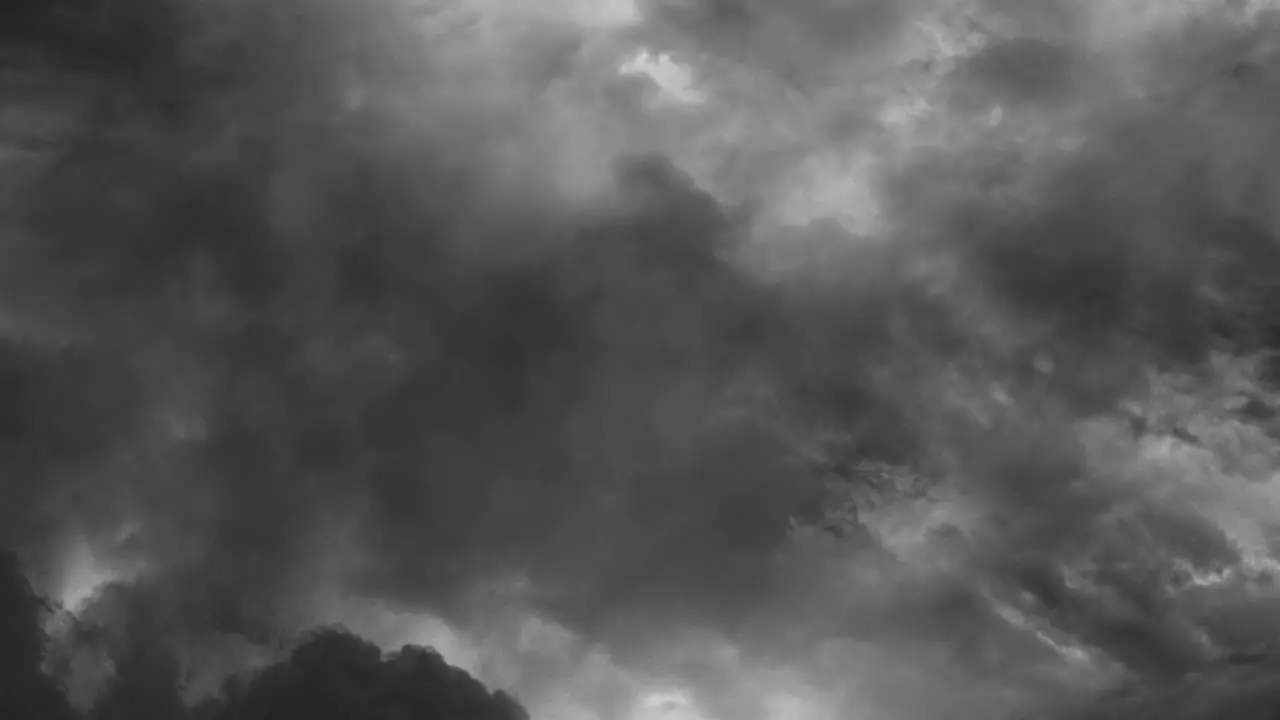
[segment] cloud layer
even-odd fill
[[[1255,349],[1259,324],[1222,311],[1214,283],[1236,293],[1270,257],[1269,61],[1256,17],[1226,13],[1138,16],[1059,3],[660,3],[615,5],[436,3],[409,10],[387,3],[216,4],[225,28],[163,78],[123,61],[109,80],[117,90],[16,200],[5,247],[6,311],[16,329],[4,352],[7,433],[0,540],[28,550],[52,576],[73,574],[75,543],[138,573],[134,591],[167,633],[194,644],[212,633],[266,640],[336,616],[378,632],[420,613],[536,706],[622,718],[648,689],[675,685],[706,717],[939,717],[958,708],[989,713],[1060,697],[1095,681],[1074,657],[1095,657],[1149,676],[1180,672],[1232,639],[1165,595],[1163,580],[1126,581],[1138,560],[1180,558],[1193,570],[1242,563],[1238,539],[1220,526],[1248,509],[1222,478],[1173,462],[1188,484],[1213,488],[1222,505],[1167,492],[1151,479],[1162,461],[1120,410],[1133,401],[1154,413],[1153,387],[1205,363],[1215,337]],[[844,505],[860,527],[842,542],[794,529],[848,499],[848,487],[872,489]],[[933,498],[896,498],[905,476],[926,478]],[[1147,533],[1134,540],[1117,517]]]

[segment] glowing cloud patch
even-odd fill
[[[101,552],[96,552],[88,539],[79,535],[69,543],[62,565],[62,569],[53,594],[60,605],[73,614],[82,611],[98,590],[109,583],[135,578],[146,569],[142,563],[120,565],[104,559]],[[120,533],[121,539],[127,539],[134,528],[127,525]]]
[[[705,720],[704,716],[697,712],[692,701],[682,693],[670,691],[652,692],[638,700],[635,712],[631,716],[632,720]]]
[[[700,103],[707,100],[706,94],[694,87],[695,77],[691,67],[675,60],[667,53],[654,54],[645,48],[621,65],[620,71],[623,75],[644,76],[653,81],[660,90],[663,99],[680,103]]]

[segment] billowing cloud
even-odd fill
[[[30,551],[70,602],[100,575],[129,579],[156,631],[198,649],[212,635],[264,644],[316,622],[342,621],[385,644],[424,640],[553,717],[913,718],[1002,712],[1089,688],[1104,661],[1153,676],[1184,670],[1239,632],[1162,583],[1125,580],[1138,564],[1155,576],[1183,560],[1194,577],[1242,561],[1241,538],[1265,546],[1263,491],[1194,499],[1153,481],[1168,464],[1206,488],[1257,466],[1198,474],[1131,432],[1120,406],[1146,403],[1174,369],[1198,362],[1227,321],[1203,295],[1219,238],[1269,257],[1257,238],[1273,228],[1267,97],[1268,56],[1243,19],[1102,21],[1116,8],[1053,3],[430,3],[408,10],[389,2],[225,6],[236,43],[213,39],[181,88],[126,73],[120,122],[87,127],[18,200],[20,234],[4,246],[14,326],[57,328],[12,339],[2,539]],[[1252,66],[1216,74],[1198,50],[1236,45]],[[99,599],[102,618],[129,604],[127,593]],[[795,527],[837,511],[828,533]],[[911,479],[932,488],[918,496],[894,485]]]

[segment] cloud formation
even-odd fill
[[[476,659],[529,695],[611,717],[636,704],[637,687],[675,685],[710,717],[780,717],[769,703],[824,706],[786,712],[903,718],[1006,709],[1086,685],[1062,656],[1093,651],[1140,674],[1176,673],[1210,652],[1173,610],[1144,625],[1135,609],[1162,607],[1162,589],[1123,579],[1134,541],[1112,525],[1125,507],[1154,548],[1205,566],[1240,561],[1232,541],[1188,505],[1155,502],[1149,482],[1097,459],[1147,452],[1115,419],[1123,402],[1149,399],[1150,374],[1198,362],[1225,321],[1202,296],[1209,254],[1222,242],[1266,254],[1272,169],[1250,151],[1268,144],[1265,54],[1249,28],[1227,16],[1116,39],[1096,17],[1064,3],[653,3],[642,5],[435,3],[409,10],[388,2],[222,4],[228,29],[168,78],[140,75],[126,62],[107,80],[120,90],[21,195],[5,254],[10,314],[68,340],[55,345],[17,336],[9,344],[2,540],[30,551],[54,575],[78,536],[114,564],[133,563],[163,633],[273,638],[371,601],[382,613],[422,613],[466,636]],[[874,487],[883,467],[935,479],[952,529],[906,537],[937,504],[884,498],[858,510],[865,534],[842,542],[796,535],[793,520],[827,501],[830,484]],[[667,58],[697,102],[654,103],[660,88],[623,70],[635,57]],[[1198,50],[1235,44],[1259,71],[1208,73]],[[1076,560],[1103,566],[1090,580],[1120,599],[1101,604],[1057,571]],[[511,638],[527,631],[543,638],[524,650]]]

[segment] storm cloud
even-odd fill
[[[828,692],[855,671],[864,697],[825,698],[903,717],[938,717],[947,703],[978,708],[994,686],[1040,698],[1081,686],[1052,675],[1069,663],[1042,638],[1058,633],[1138,674],[1176,674],[1234,641],[1171,608],[1164,581],[1124,575],[1139,550],[1177,555],[1198,568],[1242,562],[1216,523],[1097,458],[1142,450],[1123,407],[1152,402],[1151,377],[1201,368],[1217,351],[1254,352],[1271,337],[1208,287],[1243,294],[1250,268],[1273,263],[1272,167],[1250,153],[1273,142],[1261,91],[1271,74],[1256,20],[1173,21],[1132,39],[1061,3],[978,3],[962,12],[933,3],[653,3],[590,14],[570,4],[539,12],[480,2],[407,6],[389,1],[176,4],[166,17],[142,1],[111,34],[47,37],[75,121],[5,206],[0,542],[22,549],[53,586],[76,541],[135,573],[158,630],[196,648],[211,633],[266,643],[326,619],[323,596],[430,615],[476,635],[517,611],[560,628],[586,651],[519,674],[532,694],[569,681],[591,655],[693,686],[707,711],[738,718],[771,712],[740,694],[751,673],[790,673]],[[715,93],[742,90],[723,67],[755,74],[745,98],[799,123],[768,136],[769,152],[681,151],[663,124],[733,119]],[[863,526],[909,505],[875,470],[925,479],[962,517],[926,540],[928,568],[905,563]],[[702,100],[655,111],[653,86],[616,70],[646,42],[690,60]],[[801,176],[834,186],[857,182],[874,218],[859,227],[808,197],[805,228],[783,217]],[[796,532],[829,510],[833,488],[873,491],[843,541]],[[1116,603],[1079,590],[1058,571],[1083,557],[1106,567],[1091,577]],[[889,77],[905,85],[929,111],[875,112]],[[940,15],[950,35],[923,65],[910,55]],[[1016,605],[1051,628],[1037,636],[1000,613]],[[1139,543],[1111,525],[1119,507],[1146,533]],[[872,167],[873,179],[830,177],[830,167]],[[598,707],[626,704],[627,689],[599,689]],[[738,194],[716,178],[761,170]],[[1266,288],[1234,299],[1265,316]],[[1198,47],[1249,60],[1249,73]],[[88,74],[82,56],[113,60]]]

